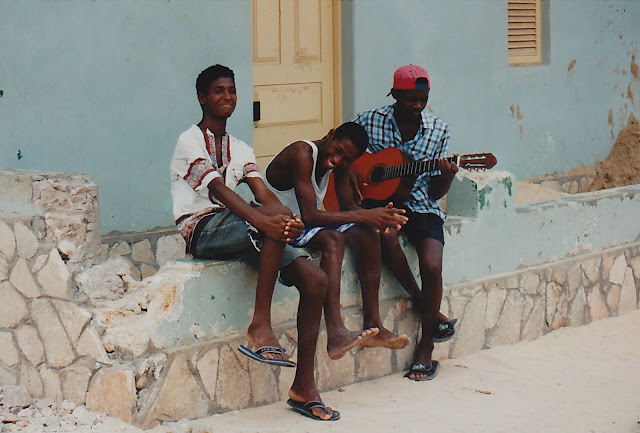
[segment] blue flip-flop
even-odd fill
[[[287,404],[295,410],[303,415],[318,421],[335,421],[340,419],[340,414],[337,410],[333,410],[330,418],[325,420],[315,415],[312,411],[312,409],[317,407],[321,408],[326,412],[326,406],[320,401],[312,401],[305,403],[299,402],[288,398]]]
[[[264,346],[256,350],[255,352],[241,345],[238,347],[238,351],[244,355],[256,361],[261,362],[268,364],[273,365],[284,367],[296,367],[296,363],[290,360],[275,359],[271,359],[263,357],[262,354],[267,353],[276,353],[286,355],[286,351],[283,347],[268,346]]]

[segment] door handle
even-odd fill
[[[253,121],[255,122],[260,120],[260,101],[254,101],[253,104]]]

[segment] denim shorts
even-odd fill
[[[250,224],[227,208],[213,215],[206,224],[197,239],[193,254],[195,258],[225,260],[236,259],[244,261],[253,266],[257,267],[259,253],[264,235]],[[298,257],[310,257],[305,250],[286,245],[280,264],[280,269],[290,264]]]

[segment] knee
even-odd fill
[[[324,299],[327,289],[328,281],[326,273],[315,265],[312,269],[309,269],[305,276],[305,282],[301,295],[311,298],[320,302],[321,303]]]
[[[345,246],[345,241],[344,236],[342,233],[332,230],[323,230],[323,254],[344,254]]]
[[[435,261],[427,261],[422,265],[421,269],[421,273],[425,279],[429,279],[431,280],[441,278],[442,270],[442,263],[438,261],[434,260]]]
[[[291,210],[287,207],[283,205],[263,205],[262,207],[267,215],[286,215],[290,217],[294,215],[293,214]]]

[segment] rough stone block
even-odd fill
[[[17,372],[13,369],[6,367],[0,363],[0,383],[4,386],[8,385],[13,386],[17,384]]]
[[[612,285],[609,289],[606,299],[609,310],[612,316],[618,316],[618,310],[621,293],[621,287],[617,285]]]
[[[620,254],[615,260],[613,264],[609,273],[609,281],[613,284],[622,285],[624,281],[625,273],[627,266],[626,260],[624,254]]]
[[[113,247],[109,253],[110,258],[111,257],[120,256],[125,256],[131,254],[132,251],[127,242],[119,242]]]
[[[75,355],[71,343],[68,338],[65,329],[56,312],[51,302],[45,299],[40,298],[33,301],[30,306],[31,312],[31,318],[36,325],[39,334],[44,345],[47,362],[50,367],[59,368],[65,367],[72,363],[75,359]]]
[[[20,372],[19,383],[24,386],[25,386],[29,393],[32,398],[41,398],[43,395],[43,383],[39,373],[37,369],[31,365],[28,361],[24,361],[21,363]]]
[[[289,398],[288,393],[293,383],[295,376],[295,368],[284,368],[280,370],[278,378],[278,392],[280,400],[285,400]]]
[[[111,364],[112,362],[108,356],[97,332],[93,327],[88,326],[82,333],[77,342],[75,347],[78,355],[87,357],[104,364]]]
[[[21,325],[16,331],[16,338],[19,346],[22,352],[29,361],[29,362],[35,366],[40,365],[44,360],[44,348],[36,330],[32,325]]]
[[[635,256],[637,257],[633,257],[630,261],[630,264],[633,270],[634,275],[637,280],[640,280],[640,256]],[[0,274],[1,276],[1,271]]]
[[[374,348],[365,348],[362,350],[357,352],[356,357],[358,360],[358,368],[356,372],[358,380],[366,380],[375,378],[390,374],[392,371],[391,359],[392,361],[392,351],[386,348],[376,347]],[[409,347],[398,350],[410,351]]]
[[[60,371],[60,378],[62,390],[65,399],[70,400],[80,405],[85,403],[87,388],[93,372],[93,364],[81,358],[73,364]]]
[[[0,281],[8,279],[9,273],[9,264],[6,258],[3,253],[0,253]]]
[[[252,391],[253,401],[253,405],[260,405],[269,404],[278,401],[279,399],[278,393],[274,392],[277,388],[276,373],[281,367],[270,366],[262,363],[254,362],[249,362],[249,371],[250,383]]]
[[[491,336],[487,339],[487,346],[491,348],[500,345],[509,344],[513,344],[519,341],[520,335],[522,316],[522,295],[513,289],[508,295],[505,301],[502,313],[496,328]]]
[[[15,288],[28,298],[36,298],[40,296],[41,292],[39,287],[29,270],[28,265],[25,259],[21,257],[21,258],[17,260],[9,279]]]
[[[487,303],[484,327],[487,329],[491,329],[496,325],[501,313],[504,302],[507,296],[507,291],[498,289],[489,289],[487,297]],[[531,282],[532,286],[535,281],[536,290],[539,282],[538,276],[535,274],[529,274],[535,276],[535,278],[531,277],[530,280],[536,280]],[[523,280],[523,284],[525,284],[526,277]]]
[[[11,332],[0,332],[0,360],[7,366],[11,367],[17,365],[20,359],[19,354],[17,350],[13,341],[13,337]]]
[[[600,281],[600,265],[601,261],[600,257],[595,257],[597,258],[592,258],[584,260],[581,265],[582,269],[587,280],[590,285],[594,285]]]
[[[18,255],[23,258],[28,259],[32,257],[36,253],[38,249],[38,241],[36,237],[31,230],[21,223],[16,223],[13,228],[16,241]]]
[[[551,323],[551,327],[554,331],[568,324],[568,300],[566,292],[561,292],[558,300],[555,313],[553,315],[553,320]]]
[[[158,239],[156,251],[156,261],[159,266],[162,266],[170,260],[180,259],[185,257],[185,253],[186,243],[180,234],[175,234],[170,236],[164,236]]]
[[[133,411],[135,407],[136,399],[136,395],[134,383],[134,376],[131,371],[112,368],[103,368],[95,374],[90,383],[86,398],[86,405],[88,409],[107,414],[107,415],[119,418],[126,422],[131,423],[133,419]]]
[[[218,365],[219,357],[218,348],[215,347],[208,351],[198,360],[196,364],[199,375],[205,389],[211,400],[215,401],[215,394],[218,372]]]
[[[91,313],[79,307],[76,303],[58,300],[53,299],[52,302],[55,307],[71,341],[75,345],[82,331],[91,318]]]
[[[46,366],[46,364],[42,364],[39,368],[39,372],[42,379],[43,385],[43,394],[45,398],[49,398],[57,402],[61,402],[63,399],[62,389],[60,379],[56,370],[51,369]]]
[[[582,286],[577,292],[570,304],[569,309],[568,318],[568,322],[570,326],[580,326],[586,324],[586,309],[587,301],[585,292]]]
[[[0,220],[0,252],[10,261],[13,257],[14,253],[16,249],[16,242],[14,234],[12,230],[4,221]]]
[[[142,263],[151,264],[153,256],[152,255],[151,246],[148,240],[145,239],[132,245],[132,253],[131,257],[134,262]]]
[[[37,277],[45,295],[56,298],[65,299],[70,299],[70,283],[71,275],[64,262],[61,258],[57,248],[53,248],[50,253],[47,261],[43,268],[38,273]]]
[[[618,307],[618,314],[623,314],[630,311],[637,309],[637,296],[636,285],[634,279],[633,272],[631,267],[627,267],[625,271],[624,280],[621,289],[619,302]]]
[[[409,311],[397,320],[397,333],[406,335],[410,338],[412,343],[405,349],[393,351],[393,355],[395,355],[396,363],[396,368],[405,369],[409,365],[412,360],[415,346],[418,342],[419,330],[419,318],[413,311]],[[434,360],[442,358],[435,358],[437,356],[443,357],[445,350],[448,357],[449,342],[436,344],[436,349],[442,349],[434,352]]]
[[[590,317],[592,321],[603,319],[608,317],[609,315],[606,304],[601,292],[599,285],[595,285],[587,297],[587,302],[589,309]]]
[[[538,292],[538,290],[540,283],[540,279],[539,275],[535,272],[527,272],[524,276],[521,283],[522,290],[527,294],[534,295]]]
[[[326,330],[322,329],[319,335],[316,353],[316,376],[317,386],[319,390],[324,391],[336,388],[355,381],[355,366],[354,353],[359,349],[354,349],[338,360],[332,360],[328,357],[327,350],[327,337]]]
[[[101,264],[92,267],[78,274],[75,279],[79,289],[87,295],[93,300],[115,300],[120,298],[125,290],[125,285],[122,276],[129,274],[130,270],[129,262],[120,257],[111,257]]]
[[[546,319],[547,323],[552,323],[556,311],[558,307],[558,303],[562,292],[562,287],[554,282],[552,282],[546,285]]]
[[[571,297],[578,291],[582,284],[582,275],[581,270],[578,263],[574,263],[569,266],[567,270],[567,281],[565,285],[564,285],[567,289],[568,296]]]
[[[229,346],[224,346],[220,349],[219,370],[226,373],[217,377],[217,397],[216,401],[217,405],[226,410],[235,410],[245,407],[249,404],[251,388],[249,383],[248,364],[248,359],[240,354]]]
[[[545,308],[545,303],[541,298],[537,297],[533,299],[533,306],[522,328],[521,339],[526,341],[535,339],[543,335],[544,330]]]
[[[457,336],[453,341],[453,347],[450,355],[455,358],[481,350],[485,344],[485,331],[484,326],[477,325],[485,323],[485,314],[487,302],[487,296],[485,292],[481,291],[476,294],[469,302],[463,314],[456,314],[456,316],[461,318],[458,331]]]
[[[31,267],[31,273],[32,275],[36,275],[42,268],[45,264],[47,260],[48,256],[47,254],[42,254],[37,256],[33,263]]]
[[[10,282],[4,281],[0,283],[0,328],[11,328],[16,326],[27,314],[27,304],[23,297],[14,289]]]
[[[144,279],[155,274],[158,270],[152,266],[146,264],[142,264],[140,267],[140,279]]]
[[[200,387],[190,371],[187,358],[184,353],[179,353],[171,364],[162,383],[158,384],[160,390],[147,411],[143,410],[142,414],[144,418],[141,423],[143,428],[151,428],[160,421],[173,421],[184,418],[192,419],[203,417],[209,413],[209,401],[206,394]],[[230,370],[227,380],[229,386],[236,383],[237,379]],[[249,388],[244,396],[249,397]],[[246,407],[246,404],[235,408]],[[248,376],[246,383],[248,388]]]
[[[5,408],[13,409],[14,408],[21,408],[28,407],[31,403],[31,398],[26,387],[22,386],[3,386],[3,404]]]

